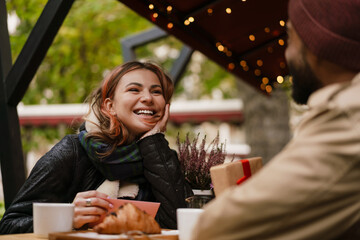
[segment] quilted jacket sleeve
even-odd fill
[[[40,159],[34,167],[30,175],[18,193],[11,205],[5,213],[0,223],[0,234],[22,233],[33,232],[32,202],[67,202],[71,198],[67,195],[69,186],[71,185],[74,165],[72,164],[76,161],[71,160],[76,157],[73,144],[69,137],[65,137],[65,138]],[[70,161],[65,161],[64,158],[70,158]],[[61,182],[59,179],[59,175],[61,175]]]
[[[183,175],[181,171],[179,162],[175,151],[169,148],[168,143],[163,134],[159,133],[145,138],[139,141],[140,152],[144,159],[144,175],[151,184],[153,193],[157,201],[161,203],[156,219],[160,223],[161,227],[173,229],[177,228],[176,219],[176,209],[186,207],[185,198],[192,195],[191,188],[186,183]]]

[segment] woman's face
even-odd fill
[[[112,100],[108,98],[105,101],[105,105],[112,115],[113,114],[117,116],[117,117],[129,131],[130,135],[134,136],[138,136],[152,129],[161,118],[163,116],[165,108],[165,100],[163,96],[163,91],[159,80],[156,74],[146,69],[138,69],[126,73],[120,80],[115,90],[114,98]]]

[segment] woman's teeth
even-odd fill
[[[138,110],[140,111],[136,111],[136,114],[140,115],[141,114],[148,115],[152,115],[155,113],[153,111],[149,110]]]

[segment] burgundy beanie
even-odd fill
[[[317,56],[344,67],[351,70],[360,71],[360,0],[290,0],[288,9],[289,13],[289,18],[294,28],[304,43],[307,48]]]

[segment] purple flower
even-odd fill
[[[224,163],[226,155],[225,144],[219,143],[219,134],[214,138],[205,150],[206,140],[206,135],[201,141],[199,145],[199,133],[191,142],[189,138],[189,133],[187,133],[184,141],[180,141],[179,133],[176,142],[178,146],[178,156],[181,168],[185,176],[185,178],[190,184],[193,189],[201,189],[201,190],[214,188],[211,183],[210,168],[217,165]]]

